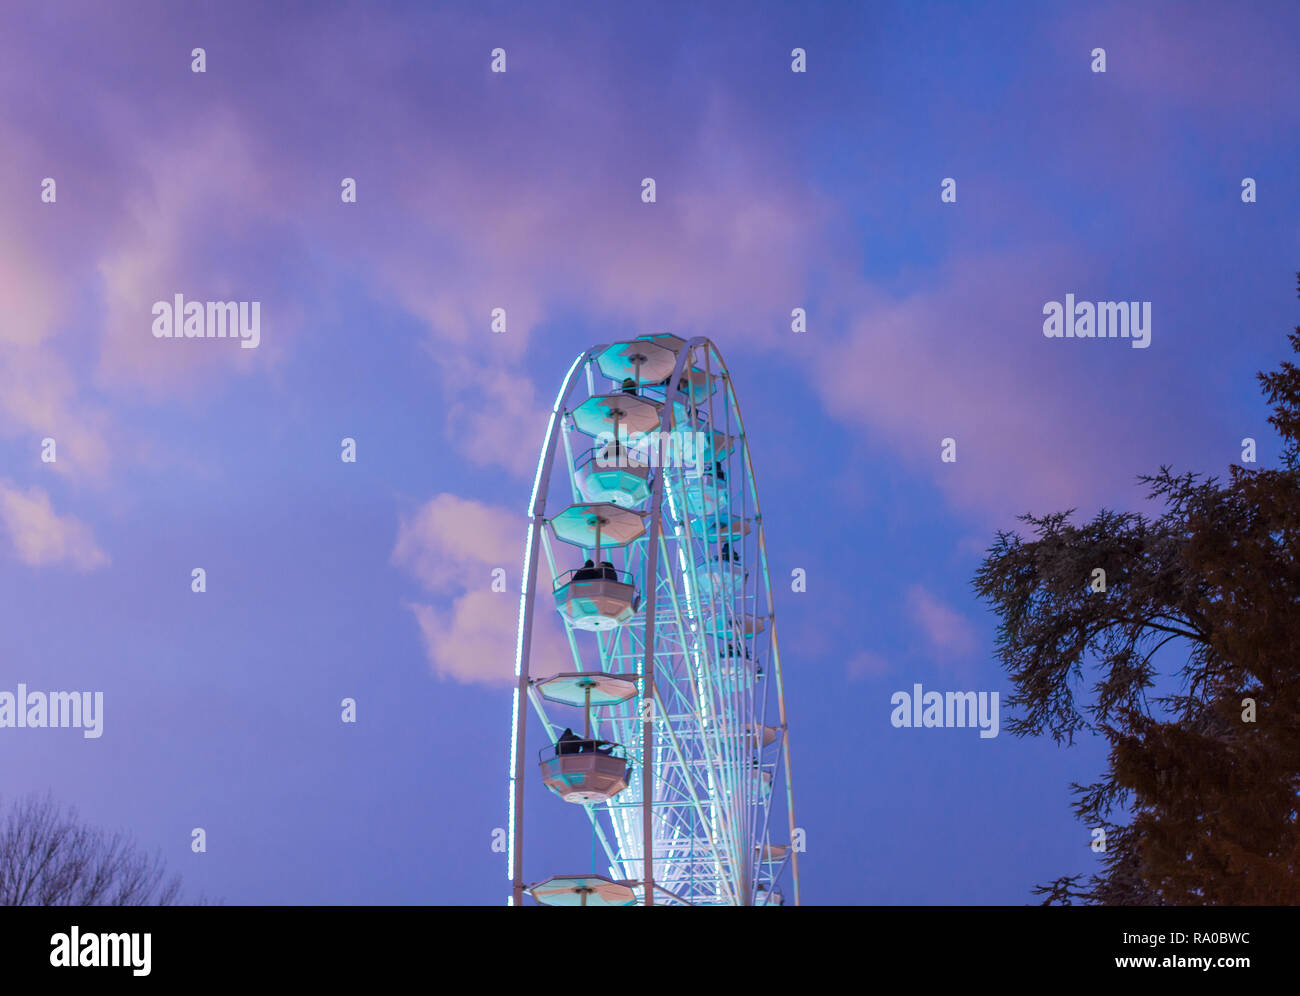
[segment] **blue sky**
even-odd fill
[[[105,735],[92,741],[71,730],[0,730],[0,796],[44,790],[162,853],[191,889],[235,903],[501,903],[505,860],[489,846],[503,820],[515,599],[486,600],[489,566],[503,566],[517,585],[529,490],[547,406],[574,356],[589,345],[656,331],[712,337],[727,359],[746,419],[775,578],[805,568],[809,592],[777,591],[806,903],[1025,903],[1035,883],[1093,867],[1089,833],[1070,818],[1068,786],[1101,771],[1102,749],[890,727],[890,694],[913,687],[1010,691],[992,655],[994,621],[969,591],[982,549],[1021,512],[1142,506],[1135,475],[1161,465],[1222,474],[1251,435],[1266,466],[1278,453],[1253,376],[1283,358],[1300,252],[1298,10],[1291,4],[967,4],[669,5],[661,10],[583,5],[213,5],[185,9],[134,2],[111,14],[91,4],[10,5],[0,24],[0,563],[0,685],[104,691]],[[152,338],[150,304],[173,296],[262,301],[261,345]],[[1152,345],[1043,338],[1042,306],[1065,297],[1152,301]],[[590,854],[584,821],[529,786],[538,875]],[[490,335],[487,315],[499,305],[511,316],[507,335]],[[357,179],[357,204],[340,203],[340,178]],[[809,332],[790,332],[791,308],[808,309]],[[939,462],[941,438],[958,440],[957,464]],[[358,723],[340,723],[340,699],[357,699]],[[507,49],[508,72],[489,73],[489,51]],[[640,202],[642,177],[657,178],[658,202]],[[790,72],[792,48],[807,49],[808,73]],[[357,439],[357,463],[339,460],[342,437]],[[957,203],[940,202],[942,178],[957,180]],[[207,570],[208,591],[189,591],[194,566]],[[57,179],[56,203],[41,203],[42,178]],[[190,852],[196,826],[208,830],[208,852]],[[1092,48],[1107,49],[1106,73],[1091,72]],[[42,439],[57,440],[58,462],[41,462]],[[193,47],[205,47],[206,73],[190,72]],[[1242,178],[1257,180],[1258,201],[1242,203]],[[404,528],[414,553],[394,556]]]

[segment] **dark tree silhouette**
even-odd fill
[[[180,901],[180,878],[168,877],[159,857],[145,854],[120,834],[108,834],[80,823],[74,809],[63,809],[49,798],[29,797],[11,804],[0,832],[0,906],[47,905],[107,906],[173,905]]]
[[[998,653],[1015,687],[1009,705],[1024,712],[1007,725],[1018,736],[1047,734],[1068,744],[1078,732],[1101,733],[1110,745],[1107,773],[1096,784],[1075,787],[1074,813],[1088,827],[1104,827],[1108,841],[1101,875],[1063,877],[1033,890],[1048,904],[1183,905],[1300,904],[1300,825],[1297,815],[1300,780],[1300,400],[1300,369],[1286,361],[1276,372],[1258,375],[1283,447],[1281,469],[1230,468],[1228,481],[1174,473],[1167,467],[1143,481],[1164,510],[1156,517],[1102,510],[1091,522],[1075,526],[1067,513],[1020,517],[1032,528],[1032,539],[1001,531],[973,580],[976,591],[999,615]],[[1105,570],[1106,591],[1093,591],[1089,584],[1094,568]],[[1300,355],[1300,325],[1288,340]],[[1147,696],[1160,679],[1167,694]],[[1085,668],[1094,681],[1085,695]]]

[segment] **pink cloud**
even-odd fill
[[[49,346],[22,347],[0,343],[0,434],[26,438],[33,466],[46,466],[60,474],[98,480],[106,474],[111,464],[112,449],[109,442],[112,432],[110,420],[101,407],[84,402],[79,395],[75,377],[70,368]],[[56,460],[46,465],[39,464],[42,440],[54,439]]]
[[[1228,9],[1217,3],[1189,2],[1171,6],[1114,2],[1086,5],[1063,18],[1056,30],[1059,45],[1072,47],[1084,61],[1095,46],[1107,49],[1107,73],[1100,79],[1130,97],[1158,98],[1204,114],[1207,108],[1233,113],[1244,104],[1294,103],[1294,94],[1300,90],[1300,66],[1294,56],[1294,40],[1278,27],[1275,9],[1241,4]]]
[[[887,660],[874,652],[862,650],[855,653],[847,661],[845,665],[845,672],[849,680],[854,681],[881,677],[891,669]]]
[[[1086,285],[1092,269],[1087,260],[1045,246],[1034,252],[960,260],[949,265],[922,291],[899,300],[869,288],[848,288],[840,302],[848,307],[847,332],[798,355],[830,415],[882,438],[937,484],[957,507],[998,522],[1030,509],[1081,507],[1131,493],[1134,475],[1145,469],[1132,446],[1117,460],[1114,442],[1131,436],[1134,421],[1143,417],[1141,398],[1124,410],[1098,404],[1097,379],[1105,377],[1112,384],[1138,378],[1150,368],[1149,351],[1133,350],[1125,341],[1049,340],[1042,335],[1042,305]],[[956,463],[941,462],[941,441],[956,440]]]
[[[53,438],[57,445],[57,460],[47,467],[66,476],[101,478],[110,466],[110,424],[102,407],[84,398],[75,368],[89,351],[87,339],[63,328],[69,316],[66,303],[75,291],[51,247],[49,231],[57,228],[58,203],[41,204],[31,178],[14,175],[19,164],[0,165],[0,185],[15,190],[21,182],[29,187],[30,200],[27,204],[8,203],[0,212],[0,435],[27,439],[35,465],[41,439]],[[20,233],[41,232],[43,237],[32,238]]]
[[[534,382],[517,368],[480,363],[465,358],[445,357],[442,362],[447,390],[452,399],[446,417],[447,428],[462,454],[474,463],[501,466],[526,480],[535,473],[550,407],[539,398]]]
[[[443,596],[437,604],[407,602],[415,618],[431,669],[440,676],[467,683],[506,684],[514,681],[518,611],[525,524],[524,514],[441,493],[401,523],[391,561],[411,573],[431,594]],[[539,673],[568,669],[572,658],[553,607],[545,600],[549,588],[542,584],[535,616],[531,659]],[[494,569],[505,570],[505,591],[494,590]]]
[[[58,515],[53,508],[49,495],[41,488],[34,486],[23,492],[7,482],[0,481],[0,522],[8,534],[19,560],[32,567],[67,565],[82,571],[90,571],[107,565],[110,559],[97,544],[89,527],[75,517]]]
[[[919,629],[933,651],[947,661],[971,656],[978,646],[977,636],[971,624],[957,612],[941,602],[920,585],[912,585],[906,593],[906,607],[913,624]]]
[[[66,368],[60,396],[26,397],[20,427],[35,429],[42,405],[77,412],[91,392],[157,403],[219,390],[222,380],[272,366],[287,352],[302,319],[266,260],[323,256],[342,262],[380,298],[394,302],[426,325],[431,364],[445,403],[445,431],[459,451],[474,462],[497,464],[527,479],[553,384],[536,384],[526,358],[536,328],[575,304],[628,331],[661,328],[725,336],[739,328],[747,345],[777,342],[802,291],[832,207],[791,175],[785,146],[752,127],[757,108],[715,86],[684,104],[653,89],[622,88],[628,69],[604,44],[597,25],[539,18],[533,43],[512,55],[511,74],[464,87],[464,97],[430,124],[427,92],[394,85],[393,64],[427,62],[428,51],[402,14],[323,15],[282,38],[273,31],[232,48],[214,28],[208,74],[189,74],[187,58],[168,68],[153,54],[190,40],[185,20],[166,16],[131,26],[90,7],[69,43],[87,74],[105,81],[85,113],[92,123],[71,147],[60,127],[32,128],[30,119],[0,111],[0,143],[23,151],[22,168],[0,169],[5,185],[27,190],[50,162],[59,163],[61,212],[76,204],[79,238],[32,258],[0,291],[26,338],[48,335],[53,309],[87,284],[99,288],[103,305],[76,338],[50,347]],[[227,340],[154,340],[150,307],[180,292],[191,300],[263,300],[263,340],[257,350],[240,350]],[[79,106],[84,95],[30,52],[14,51],[7,73],[30,80],[50,107]],[[431,10],[428,30],[484,39],[495,31],[490,15]],[[352,57],[346,75],[319,52],[336,50],[343,38]],[[625,133],[631,120],[638,135],[672,134],[672,140],[605,141],[603,136]],[[491,335],[488,318],[495,307],[507,308],[509,332]],[[658,203],[642,204],[640,182],[648,174],[658,181]],[[339,203],[341,177],[358,180],[358,203]],[[19,229],[30,236],[48,220],[29,214]]]
[[[549,80],[544,93],[511,75],[491,89],[474,90],[430,130],[425,94],[393,87],[392,63],[425,53],[398,17],[322,18],[311,27],[317,43],[344,33],[357,59],[346,76],[323,67],[313,44],[276,54],[276,65],[292,57],[304,82],[297,102],[280,99],[281,68],[268,80],[255,63],[215,100],[206,94],[222,77],[215,59],[207,79],[185,72],[177,83],[196,90],[185,102],[162,100],[127,73],[96,98],[100,126],[81,155],[96,162],[96,198],[78,206],[84,238],[16,273],[10,290],[26,336],[49,324],[48,309],[71,287],[95,280],[102,292],[102,318],[60,349],[96,355],[90,384],[80,375],[68,385],[75,398],[93,388],[135,401],[180,399],[275,362],[301,322],[293,301],[275,295],[260,247],[270,237],[302,257],[317,252],[348,261],[376,295],[394,301],[425,324],[434,371],[447,403],[446,432],[465,456],[528,477],[535,459],[513,441],[539,435],[545,411],[526,361],[530,339],[538,326],[575,302],[626,329],[673,328],[689,333],[743,329],[747,344],[776,340],[803,293],[804,278],[830,207],[789,177],[779,147],[759,141],[748,126],[749,109],[714,90],[686,120],[650,92],[634,98],[591,82],[625,75],[595,44],[580,74],[572,68],[572,41],[534,46],[528,65]],[[257,350],[241,350],[226,340],[158,340],[150,334],[152,304],[178,293],[192,300],[263,300],[263,341]],[[563,141],[566,133],[605,134],[632,116],[648,129],[672,129],[674,140],[651,150],[624,143]],[[340,150],[335,139],[308,129],[289,141],[284,132],[305,120],[348,120],[366,107],[366,141]],[[57,132],[36,136],[0,117],[0,140],[25,138],[35,163],[53,159]],[[496,306],[508,309],[508,334],[491,335],[488,317]],[[358,203],[339,203],[339,178],[358,179]],[[658,203],[640,202],[642,176],[657,177]],[[112,43],[121,27],[91,15],[86,19]],[[433,23],[474,21],[459,13],[434,14]],[[87,196],[68,181],[60,197]],[[147,34],[167,38],[172,27],[162,23]]]
[[[430,605],[411,603],[407,605],[415,616],[429,662],[437,675],[465,683],[508,684],[514,680],[515,639],[513,626],[508,624],[517,601],[485,589],[466,593],[455,600],[449,612]]]
[[[172,85],[194,88],[182,101],[156,90],[157,51],[176,40],[179,24],[165,17],[128,29],[139,62],[113,57],[129,27],[91,9],[81,21],[97,44],[77,38],[78,51],[108,82],[79,161],[62,159],[58,129],[33,135],[28,121],[0,113],[0,141],[21,151],[22,168],[0,169],[7,187],[26,189],[51,159],[84,181],[92,163],[95,198],[83,192],[84,239],[22,260],[0,284],[0,310],[21,316],[3,349],[46,342],[51,355],[12,364],[14,381],[41,385],[2,393],[4,430],[78,432],[77,458],[106,467],[113,428],[86,399],[92,387],[116,397],[171,399],[275,363],[301,321],[288,294],[263,301],[264,338],[256,351],[224,341],[156,341],[149,333],[151,303],[179,291],[195,299],[257,299],[276,278],[256,250],[273,236],[296,256],[338,260],[371,289],[422,321],[449,439],[471,461],[502,466],[523,480],[531,474],[552,383],[538,384],[527,360],[537,330],[575,306],[610,324],[613,335],[660,328],[788,351],[813,378],[831,416],[875,432],[931,472],[959,506],[1000,513],[1040,504],[1073,504],[1101,491],[1096,471],[1111,464],[1104,440],[1124,427],[1107,411],[1067,439],[1086,400],[1063,352],[1037,354],[1033,320],[1042,301],[1072,289],[1047,275],[1086,276],[1085,262],[1042,244],[1012,257],[959,260],[930,275],[927,292],[892,301],[862,281],[857,240],[840,229],[843,212],[794,172],[785,139],[755,127],[763,109],[718,87],[705,87],[689,101],[626,85],[627,71],[582,19],[550,24],[500,78],[477,77],[430,128],[427,93],[394,85],[392,66],[425,61],[429,53],[397,14],[320,16],[300,31],[251,40],[201,79],[180,65]],[[1083,60],[1094,33],[1167,42],[1155,62],[1115,58],[1106,85],[1156,85],[1182,55],[1207,55],[1215,33],[1200,12],[1186,28],[1179,19],[1110,11],[1096,26],[1074,19],[1063,28]],[[49,337],[60,299],[90,280],[103,289],[104,318],[70,339]],[[795,342],[788,328],[790,309],[806,303],[814,276],[845,325],[814,315],[818,347]],[[9,73],[32,78],[51,102],[75,105],[77,93],[29,53],[15,52]],[[1009,209],[1028,210],[1020,193],[974,177],[983,195],[962,203],[995,222]],[[484,40],[494,30],[491,17],[439,10],[426,27]],[[940,469],[935,455],[945,435],[959,439],[959,463]],[[319,55],[345,38],[352,57],[347,74]],[[493,336],[487,326],[492,308],[507,308],[509,332]],[[358,203],[339,203],[340,177],[358,180]],[[658,203],[641,203],[640,180],[657,179]],[[88,351],[98,357],[89,384],[76,359]],[[1211,86],[1189,69],[1183,87]],[[41,230],[30,212],[22,218],[24,232]]]
[[[444,492],[428,501],[411,517],[402,519],[392,557],[393,564],[407,569],[427,590],[438,593],[491,587],[493,569],[502,568],[518,590],[518,575],[523,556],[525,521],[521,510],[512,511]]]
[[[271,170],[259,162],[246,126],[227,112],[193,123],[176,123],[165,140],[145,141],[135,151],[136,180],[124,198],[125,208],[100,252],[97,267],[105,299],[96,383],[118,391],[145,391],[157,398],[191,395],[196,385],[218,373],[248,372],[285,350],[285,332],[295,327],[295,309],[262,292],[268,289],[255,248],[259,230],[279,218],[277,202],[267,183]],[[244,349],[229,339],[162,339],[152,336],[154,302],[170,302],[178,292],[189,301],[261,301],[261,341],[256,349]]]

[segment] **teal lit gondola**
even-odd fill
[[[593,502],[609,502],[623,507],[634,508],[644,503],[649,495],[649,468],[645,462],[639,459],[636,453],[617,441],[612,440],[604,446],[591,449],[578,459],[573,476],[584,497]]]
[[[567,802],[584,805],[604,803],[627,788],[632,766],[622,746],[593,735],[592,709],[617,705],[635,696],[637,691],[637,676],[591,672],[574,672],[555,675],[535,682],[534,686],[546,700],[568,706],[584,708],[585,718],[584,733],[580,738],[567,730],[556,743],[542,750],[538,761],[543,781],[550,790]]]

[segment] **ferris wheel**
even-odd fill
[[[779,905],[799,894],[789,736],[764,531],[751,457],[736,395],[721,355],[709,339],[657,334],[588,349],[569,368],[550,414],[528,511],[511,729],[507,869],[513,905],[523,905],[526,894],[541,905]],[[550,791],[548,803],[580,806],[590,821],[596,868],[531,868],[525,877],[525,784],[538,777]],[[557,612],[569,652],[555,660],[532,653],[537,613]],[[530,748],[530,731],[541,739],[541,749]]]

